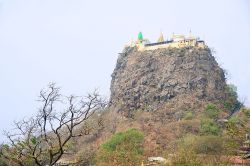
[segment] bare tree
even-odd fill
[[[31,164],[35,164],[40,166],[45,165],[52,166],[60,159],[67,149],[67,144],[71,138],[86,135],[86,131],[78,126],[82,124],[98,109],[105,107],[106,103],[96,92],[93,93],[84,98],[73,96],[65,97],[60,94],[60,88],[56,87],[52,82],[47,88],[40,91],[39,100],[41,103],[41,107],[37,115],[29,119],[15,122],[15,131],[5,133],[10,143],[9,145],[3,145],[1,149],[1,155],[5,158],[21,166]]]

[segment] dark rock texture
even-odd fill
[[[155,110],[174,98],[178,100],[178,97],[182,95],[190,95],[194,96],[199,100],[211,101],[220,99],[220,100],[224,98],[225,77],[223,71],[219,66],[212,54],[209,48],[202,49],[194,47],[188,48],[171,48],[140,52],[135,49],[128,47],[120,55],[117,61],[117,64],[112,75],[111,90],[110,105],[118,111],[134,110],[138,109]]]

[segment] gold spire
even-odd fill
[[[162,32],[161,32],[160,36],[157,41],[158,42],[164,42],[164,37]]]
[[[192,33],[191,29],[190,29],[188,38],[191,39],[195,39],[195,38],[192,34]]]
[[[192,36],[192,32],[190,28],[189,32],[189,36]]]

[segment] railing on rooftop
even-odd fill
[[[153,43],[145,44],[145,47],[150,46],[160,45],[165,44],[172,43],[173,41],[174,40],[170,40],[168,41],[161,42]]]

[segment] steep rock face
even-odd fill
[[[174,98],[178,100],[178,97],[189,94],[196,97],[199,100],[211,101],[224,98],[225,77],[222,69],[218,65],[209,48],[202,49],[194,47],[188,48],[176,48],[160,49],[149,51],[140,52],[135,49],[129,47],[124,50],[118,58],[116,67],[112,75],[111,90],[110,105],[114,107],[118,111],[122,111],[140,109],[155,110]]]

